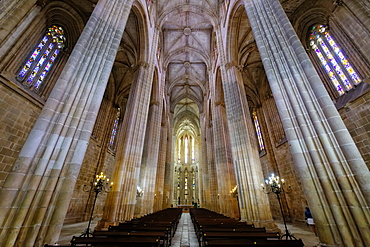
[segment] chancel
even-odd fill
[[[79,223],[88,228],[80,241],[94,241],[96,234],[104,234],[114,228],[124,231],[129,222],[137,227],[144,218],[160,223],[166,213],[177,225],[180,219],[201,220],[220,217],[231,224],[243,223],[248,231],[267,230],[260,237],[289,235],[292,242],[286,223],[305,223],[304,209],[310,208],[317,232],[318,244],[322,246],[370,246],[370,84],[370,2],[366,0],[78,0],[1,0],[0,8],[0,246],[38,247],[58,243],[63,226]],[[294,193],[266,194],[261,185],[272,173],[281,178]],[[176,227],[171,225],[163,237],[157,241],[140,237],[141,243],[170,245]],[[83,187],[95,179],[102,181],[109,177],[108,193],[98,193]],[[199,237],[199,244],[220,244],[208,234],[209,241]],[[91,220],[97,222],[89,232]],[[286,226],[279,229],[281,221]]]

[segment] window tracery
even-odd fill
[[[112,149],[114,149],[116,137],[119,123],[120,117],[120,108],[118,107],[117,109],[116,116],[114,120],[113,127],[111,133],[109,144],[109,148]]]
[[[330,34],[326,26],[322,25],[318,25],[313,27],[310,36],[310,45],[319,59],[326,73],[335,87],[337,91],[340,96],[344,94],[345,92],[350,90],[362,81],[351,65],[341,49],[336,43],[333,38]]]
[[[28,87],[33,91],[40,92],[41,89],[46,77],[55,63],[56,59],[63,48],[64,48],[66,40],[65,38],[63,29],[60,27],[54,25],[48,29],[45,35],[32,53],[29,58],[20,70],[16,77],[18,81],[22,83]]]
[[[265,149],[265,148],[263,140],[260,126],[257,115],[256,111],[255,110],[252,114],[253,119],[254,123],[257,136],[259,147],[261,152],[262,151]]]

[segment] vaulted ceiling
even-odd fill
[[[214,37],[213,28],[222,21],[222,16],[230,4],[228,0],[221,1],[217,0],[157,0],[152,2],[151,11],[155,11],[156,24],[161,28],[161,41],[159,45],[164,70],[166,74],[166,92],[169,98],[170,110],[174,113],[175,125],[184,126],[180,122],[184,121],[188,124],[193,124],[195,128],[199,128],[199,120],[200,114],[203,110],[204,102],[209,86],[209,74],[212,68],[212,56],[214,56]],[[230,23],[233,43],[235,60],[241,66],[247,94],[250,99],[255,95],[259,94],[258,90],[262,90],[261,83],[266,84],[263,68],[258,50],[255,45],[253,35],[243,6],[234,11],[234,16]],[[140,50],[140,23],[141,19],[131,12],[120,48],[117,55],[112,76],[116,84],[116,92],[120,95],[117,100],[127,99],[132,75],[132,68],[138,62]],[[86,18],[92,12],[98,0],[64,0],[77,8]],[[288,16],[292,15],[305,0],[280,0]]]
[[[175,122],[186,122],[186,125],[180,124],[176,126],[191,126],[199,131],[199,112],[203,110],[203,102],[209,80],[208,75],[208,71],[211,66],[211,40],[213,29],[212,23],[207,15],[201,13],[200,9],[216,10],[215,3],[211,5],[210,1],[158,1],[159,7],[163,11],[159,13],[159,18],[164,20],[162,24],[162,43],[160,44],[163,54],[164,67],[166,68],[166,86],[169,97],[170,107],[171,111],[174,112]]]

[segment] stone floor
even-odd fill
[[[197,238],[195,233],[193,224],[190,217],[189,213],[183,213],[181,217],[180,221],[173,239],[172,240],[171,247],[197,247],[199,246]]]
[[[287,227],[291,235],[298,239],[302,239],[303,242],[305,246],[310,247],[319,246],[319,238],[315,236],[314,232],[313,232],[312,228],[305,223],[301,223],[297,222],[298,223],[287,223]],[[278,226],[282,233],[283,235],[285,232],[285,228],[283,222],[276,222]]]
[[[174,237],[173,238],[171,247],[199,247],[198,242],[195,234],[193,225],[191,221],[189,213],[183,213],[181,219]],[[298,239],[302,239],[306,247],[318,246],[320,240],[316,237],[311,228],[304,223],[287,223],[287,227],[291,234]],[[54,244],[68,245],[73,236],[78,236],[82,234],[86,229],[88,222],[82,222],[80,223],[70,224],[63,226],[63,227],[58,243]],[[281,229],[282,233],[285,233],[285,228],[283,222],[277,222],[278,227]],[[93,221],[91,225],[91,229],[93,229],[97,223],[97,221]]]

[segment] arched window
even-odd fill
[[[318,25],[313,27],[311,32],[310,39],[310,46],[315,52],[331,81],[334,85],[339,95],[343,95],[347,91],[351,90],[353,87],[361,82],[361,80],[345,56],[340,48],[336,43],[329,33],[326,26],[322,25]]]
[[[189,143],[188,136],[185,136],[185,158],[184,156],[185,160],[185,164],[189,163],[188,162],[189,148]]]
[[[182,161],[181,160],[181,138],[179,138],[178,141],[178,162]]]
[[[64,32],[62,28],[54,25],[48,29],[44,37],[30,56],[19,72],[17,76],[17,80],[21,82],[28,87],[34,91],[39,92],[42,85],[45,79],[53,64],[54,64],[59,53],[63,48],[65,44]]]
[[[192,163],[196,162],[195,161],[195,138],[191,138],[191,145],[192,159]]]
[[[258,141],[259,145],[260,151],[263,151],[265,149],[264,144],[262,137],[262,135],[259,122],[258,120],[257,113],[254,111],[252,114],[255,127]]]
[[[117,133],[120,117],[120,108],[118,107],[117,109],[116,116],[114,120],[113,127],[111,133],[109,144],[109,148],[112,150],[114,149],[115,141]]]

